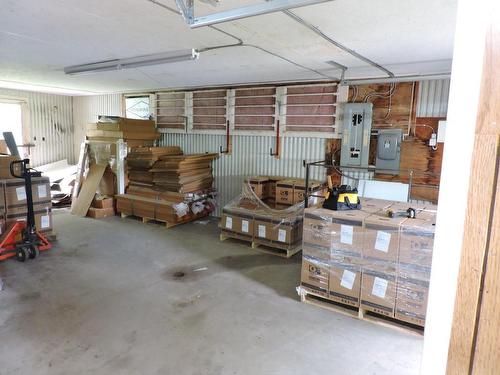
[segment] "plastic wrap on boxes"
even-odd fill
[[[431,220],[423,220],[416,218],[418,219],[409,219],[402,223],[400,235],[399,263],[405,265],[407,264],[430,268],[431,267],[434,241],[435,225],[435,221]]]
[[[368,261],[363,258],[361,293],[361,298],[360,305],[365,309],[385,316],[394,317],[396,290],[397,272],[397,263],[372,260]]]
[[[267,203],[260,199],[248,183],[243,185],[242,194],[235,198],[224,207],[221,222],[221,230],[236,233],[250,239],[254,239],[292,245],[300,241],[302,237],[302,218],[304,203],[291,206],[281,206]]]
[[[112,168],[114,168],[116,161],[116,156],[114,155],[112,147],[116,147],[116,145],[107,143],[92,143],[90,149],[90,160],[91,164],[108,165]]]
[[[399,264],[398,270],[397,287],[396,301],[395,318],[421,326],[425,326],[425,320],[428,297],[430,274],[430,269],[426,267],[422,267],[414,265],[407,265]]]

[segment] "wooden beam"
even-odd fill
[[[497,374],[500,367],[500,337],[498,333],[500,326],[500,270],[500,260],[498,256],[500,249],[500,184],[499,179],[500,157],[500,7],[497,5],[490,17],[486,39],[481,88],[470,182],[468,207],[464,229],[464,236],[451,337],[448,355],[447,374]]]

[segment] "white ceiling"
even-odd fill
[[[192,48],[199,48],[236,43],[235,39],[210,28],[190,29],[179,14],[174,13],[147,0],[2,0],[0,22],[0,85],[20,83],[90,92],[118,92],[199,86],[278,81],[325,79],[322,75],[300,67],[256,48],[248,46],[219,49],[202,53],[198,61],[178,63],[78,76],[65,76],[63,70],[64,66]],[[295,13],[320,29],[330,37],[389,69],[397,75],[450,72],[457,0],[337,0],[321,4],[295,9]],[[247,44],[252,44],[330,77],[338,77],[339,73],[327,61],[334,60],[348,67],[347,78],[375,77],[384,76],[381,72],[335,47],[283,13],[274,13],[217,25],[217,27],[242,39]],[[217,8],[195,0],[198,15],[258,2],[251,1],[222,0]],[[175,10],[175,0],[156,0]]]

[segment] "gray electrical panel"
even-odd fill
[[[376,172],[397,175],[399,174],[401,145],[402,139],[402,129],[390,129],[388,130],[379,130],[378,135],[376,161]]]
[[[343,105],[342,140],[340,165],[343,167],[368,167],[369,148],[370,142],[370,137],[372,122],[372,103],[347,103]]]

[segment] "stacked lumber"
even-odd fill
[[[211,162],[218,157],[218,154],[193,154],[191,155],[167,156],[161,156],[159,161],[156,162],[150,171],[153,173],[153,182],[155,186],[161,187],[165,190],[174,192],[185,193],[193,192],[210,188],[213,181]]]
[[[99,116],[99,122],[87,125],[87,139],[95,141],[102,141],[112,143],[119,139],[123,139],[129,147],[146,146],[152,145],[154,141],[160,138],[160,134],[156,129],[155,122],[151,120],[145,120],[131,119],[114,116]]]
[[[128,177],[131,185],[140,186],[153,186],[153,173],[149,169],[158,161],[161,156],[172,155],[182,155],[182,150],[177,146],[171,146],[169,147],[141,147],[133,148],[127,157]]]

